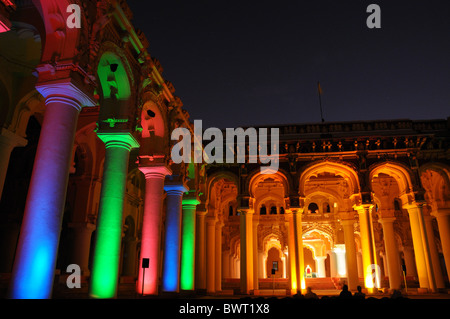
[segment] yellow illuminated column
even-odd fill
[[[306,289],[304,271],[305,271],[304,262],[303,248],[302,235],[302,219],[301,210],[293,210],[294,231],[295,236],[296,252],[297,276],[297,285],[301,290],[302,294],[306,293]]]
[[[406,270],[406,276],[408,276],[417,277],[417,271],[415,263],[413,247],[409,246],[403,246],[403,253],[405,262]]]
[[[384,240],[385,244],[386,253],[388,270],[389,276],[389,281],[390,289],[400,289],[401,285],[401,268],[399,260],[399,255],[396,241],[395,240],[393,224],[395,220],[394,216],[389,218],[383,218],[379,220],[383,227]]]
[[[215,253],[215,291],[217,292],[222,291],[222,234],[223,222],[219,221],[216,223],[215,246],[216,244]]]
[[[355,207],[358,213],[359,219],[360,229],[361,243],[363,266],[364,279],[365,287],[371,289],[375,286],[379,287],[379,283],[380,275],[378,271],[375,246],[373,234],[373,226],[371,214],[372,204],[367,205],[362,205]],[[374,276],[376,276],[375,281]]]
[[[450,274],[450,208],[440,208],[436,211],[432,212],[432,215],[436,217],[437,222],[440,235],[441,243],[446,267],[447,271],[447,274]]]
[[[440,264],[438,253],[435,242],[434,233],[432,222],[433,217],[429,215],[425,216],[424,215],[424,219],[428,240],[430,255],[432,263],[435,282],[436,288],[440,289],[444,289],[445,287],[444,281]]]
[[[253,288],[253,225],[252,227],[253,211],[251,210],[241,210],[240,217],[240,256],[240,275],[241,293],[245,294],[249,294]]]
[[[195,261],[195,280],[196,284],[195,285],[196,289],[202,290],[206,290],[206,268],[205,251],[206,247],[205,242],[205,216],[207,212],[203,210],[203,211],[197,208],[196,215],[196,243],[195,256],[196,254]]]
[[[254,214],[253,221],[253,277],[253,287],[254,291],[259,289],[259,284],[258,280],[259,276],[258,253],[258,242],[257,238],[258,238],[257,230],[259,222],[258,216]]]
[[[407,204],[403,206],[408,211],[413,242],[414,251],[420,288],[426,288],[435,291],[436,289],[434,281],[434,276],[432,270],[431,260],[428,247],[428,239],[427,239],[425,226],[423,221],[422,208],[420,204],[412,203],[414,204]]]
[[[215,293],[215,251],[216,247],[215,240],[215,226],[216,222],[215,217],[208,217],[206,220],[206,287],[207,293]]]
[[[285,214],[285,218],[287,222],[288,234],[288,260],[289,266],[288,268],[291,286],[291,296],[297,293],[299,288],[297,284],[296,249],[295,241],[294,220],[293,214],[290,210],[286,210]]]
[[[356,290],[359,283],[357,268],[356,253],[355,243],[354,236],[354,225],[355,221],[353,219],[341,220],[342,227],[343,225],[346,256],[346,262],[347,274],[348,286],[349,290]]]

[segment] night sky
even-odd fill
[[[395,0],[283,1],[187,0],[182,1],[164,0],[157,1],[127,0],[134,16],[132,21],[135,27],[144,31],[150,43],[149,53],[159,59],[164,69],[163,76],[175,85],[175,94],[180,97],[191,116],[191,120],[202,119],[204,127],[234,127],[316,122],[321,121],[316,81],[321,82],[323,114],[326,122],[390,119],[443,119],[450,116],[450,1],[446,0]],[[381,7],[381,29],[369,29],[366,24],[367,6],[373,2]]]

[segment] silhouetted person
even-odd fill
[[[352,298],[352,295],[350,291],[348,291],[348,286],[345,284],[344,284],[341,292],[340,293],[339,298],[345,299],[349,299]]]
[[[365,295],[366,294],[362,293],[362,289],[361,286],[357,286],[357,292],[355,292],[354,297],[357,299],[365,299]]]
[[[307,293],[305,294],[305,298],[308,299],[318,299],[318,296],[313,292],[312,291],[311,287],[307,287]]]

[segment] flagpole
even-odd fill
[[[318,88],[319,102],[321,117],[322,124],[324,121],[322,108],[321,99],[321,92],[322,94],[321,90],[320,83],[318,80],[317,85],[318,83]]]

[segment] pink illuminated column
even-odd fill
[[[26,204],[10,285],[10,298],[30,298],[34,299],[51,297],[61,226],[64,209],[71,157],[79,112],[83,105],[91,107],[95,103],[78,88],[70,82],[43,85],[35,87],[46,99],[46,108],[29,188]]]
[[[152,166],[138,167],[144,173],[146,180],[146,184],[144,210],[141,246],[141,251],[139,263],[139,274],[136,288],[138,293],[148,295],[154,295],[158,294],[158,283],[160,247],[162,206],[164,190],[164,180],[166,175],[171,175],[172,173],[168,167],[162,165],[160,166]],[[149,268],[145,270],[145,278],[143,277],[142,258],[149,258]]]

